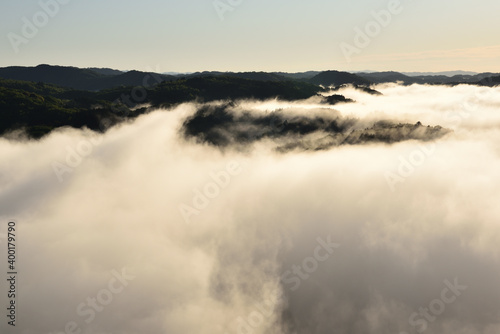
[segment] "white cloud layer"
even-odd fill
[[[180,138],[181,123],[197,109],[193,104],[184,104],[171,111],[159,110],[112,129],[104,135],[70,129],[60,130],[38,142],[0,141],[0,233],[6,233],[6,223],[13,219],[18,225],[18,332],[33,334],[71,332],[80,333],[205,333],[210,334],[255,333],[364,333],[495,334],[500,332],[500,208],[500,88],[383,85],[376,88],[385,95],[376,97],[350,88],[340,92],[358,102],[334,106],[343,116],[435,125],[451,128],[455,132],[431,144],[409,141],[392,145],[382,144],[343,146],[326,151],[277,154],[262,141],[249,152],[224,151]],[[244,107],[262,110],[288,107],[286,102],[269,101],[265,103],[243,102]],[[105,292],[121,286],[114,277],[124,269],[130,279],[120,292]],[[188,223],[179,210],[182,205],[192,208]],[[58,179],[53,166],[67,166]],[[448,284],[467,286],[455,294]],[[339,246],[328,254],[328,239]],[[2,318],[0,332],[12,330]],[[238,173],[228,173],[228,166],[239,166]],[[5,259],[0,260],[2,271],[6,272]],[[6,281],[1,281],[1,292],[7,289]],[[0,241],[5,255],[5,238]],[[0,298],[5,303],[4,291]]]

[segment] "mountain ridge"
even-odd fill
[[[492,79],[500,74],[488,72],[475,74],[457,74],[452,76],[440,75],[409,75],[399,72],[392,71],[376,72],[363,72],[353,73],[335,70],[296,72],[297,73],[255,71],[251,72],[235,72],[207,71],[184,74],[169,75],[151,72],[144,72],[133,70],[125,72],[108,68],[82,68],[42,64],[34,67],[13,66],[0,68],[0,78],[46,83],[77,90],[98,91],[126,86],[139,87],[147,87],[159,83],[199,77],[232,77],[267,82],[278,82],[295,81],[306,82],[316,85],[327,86],[338,86],[348,84],[366,86],[383,83],[398,82],[405,84],[461,84],[496,85],[496,81]],[[435,72],[439,73],[453,73],[451,72]]]

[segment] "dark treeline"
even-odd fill
[[[180,103],[192,101],[205,102],[230,99],[260,99],[279,98],[285,100],[296,100],[305,99],[315,95],[322,90],[320,87],[303,82],[293,81],[264,82],[239,78],[219,76],[220,77],[201,77],[162,82],[151,86],[126,87],[124,86],[95,92],[75,90],[42,83],[0,79],[0,133],[23,128],[30,138],[39,138],[47,134],[55,128],[63,126],[69,126],[77,128],[87,127],[93,130],[100,131],[104,130],[101,120],[105,119],[112,123],[128,118],[132,118],[147,112],[150,108],[169,107]]]
[[[169,107],[181,103],[193,101],[206,102],[217,100],[255,99],[260,100],[275,98],[292,101],[310,98],[330,87],[336,90],[345,85],[350,85],[367,93],[378,95],[381,94],[369,86],[375,83],[398,82],[405,84],[422,83],[451,85],[461,83],[491,86],[500,85],[500,75],[492,73],[485,73],[473,75],[437,76],[409,76],[396,72],[361,73],[355,74],[337,71],[290,73],[245,72],[240,73],[218,72],[202,72],[187,74],[169,75],[147,72],[131,71],[125,72],[109,69],[81,68],[44,65],[33,67],[12,67],[0,68],[0,135],[13,130],[23,129],[30,138],[40,138],[58,127],[67,126],[78,128],[86,127],[98,131],[104,131],[109,125],[143,114],[152,108]],[[354,101],[336,93],[322,100],[326,104],[348,103]]]

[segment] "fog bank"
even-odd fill
[[[0,139],[0,233],[6,233],[6,222],[15,221],[18,227],[19,296],[17,332],[24,333],[208,333],[284,333],[339,334],[364,333],[495,334],[500,332],[500,247],[500,88],[480,88],[472,86],[401,86],[390,84],[375,87],[384,95],[372,95],[349,87],[336,92],[357,101],[328,107],[312,99],[300,102],[264,101],[239,101],[230,108],[234,118],[249,112],[250,121],[224,128],[230,144],[223,147],[185,135],[185,124],[205,105],[183,104],[171,110],[158,110],[108,130],[105,134],[63,128],[38,142]],[[437,137],[405,138],[401,141],[367,141],[353,144],[317,146],[319,136],[295,130],[292,137],[258,134],[266,125],[254,121],[272,115],[303,120],[333,119],[352,120],[363,129],[380,121],[451,129]],[[281,133],[282,119],[269,125],[270,134]],[[245,133],[243,147],[233,140],[239,132]],[[278,150],[292,141],[294,149]],[[2,320],[0,332],[11,330]],[[0,289],[6,291],[8,282],[2,281]],[[0,247],[5,248],[6,240],[0,236]],[[3,292],[0,301],[7,302]]]

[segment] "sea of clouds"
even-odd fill
[[[170,110],[157,110],[99,134],[88,130],[60,129],[39,141],[0,139],[0,249],[6,255],[6,223],[13,220],[17,225],[18,271],[17,333],[36,334],[60,333],[277,334],[364,334],[417,333],[440,334],[498,334],[500,328],[500,88],[483,88],[472,86],[403,86],[393,84],[376,86],[383,96],[370,95],[349,86],[337,92],[357,101],[328,107],[313,99],[299,102],[267,101],[238,101],[235,106],[261,116],[280,109],[280,113],[314,117],[328,113],[370,124],[379,120],[435,126],[453,130],[438,139],[334,146],[319,150],[297,149],[281,153],[272,137],[253,141],[248,145],[221,148],[185,135],[185,123],[201,106],[186,103]],[[0,297],[2,305],[0,332],[8,333],[6,302],[7,282],[2,279]],[[7,272],[5,255],[0,270]]]

